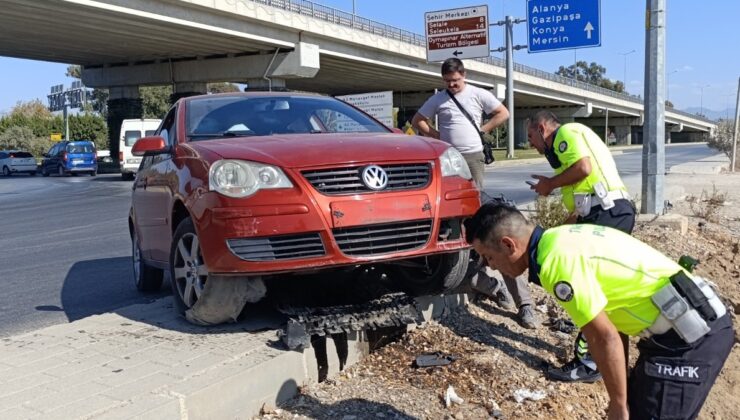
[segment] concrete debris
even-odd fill
[[[460,404],[464,404],[464,400],[457,395],[453,387],[450,385],[445,393],[445,406],[449,409],[452,405],[452,403]]]
[[[532,391],[532,390],[522,388],[515,391],[513,395],[516,402],[521,403],[526,400],[529,399],[533,401],[538,401],[546,397],[545,391],[541,390]]]

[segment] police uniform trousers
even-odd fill
[[[697,417],[707,396],[734,344],[734,333],[729,314],[707,324],[712,328],[709,333],[692,344],[687,344],[674,330],[638,341],[639,357],[630,375],[628,385],[628,401],[631,419],[693,419]]]
[[[579,216],[576,223],[581,223],[592,224],[609,227],[620,230],[626,233],[631,234],[634,228],[635,222],[635,210],[631,202],[625,199],[618,199],[613,201],[615,205],[611,209],[605,210],[599,205],[593,207],[588,215],[584,217]]]

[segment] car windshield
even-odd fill
[[[76,144],[71,144],[67,145],[66,150],[67,152],[71,154],[84,153],[94,153],[94,150],[92,145],[91,144],[81,143],[74,143]]]
[[[293,96],[285,96],[252,97],[226,96],[190,100],[187,110],[187,133],[191,141],[234,136],[266,136],[277,134],[388,132],[386,127],[354,108],[334,98]]]

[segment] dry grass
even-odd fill
[[[561,225],[565,222],[569,215],[568,211],[563,205],[560,197],[549,196],[545,197],[539,196],[535,202],[535,212],[532,221],[546,229]]]
[[[709,193],[705,190],[703,190],[699,197],[691,195],[687,196],[686,199],[694,216],[699,217],[712,222],[718,222],[719,210],[724,204],[726,200],[727,194],[717,190],[716,185],[713,184],[711,193]]]

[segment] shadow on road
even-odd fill
[[[61,293],[62,309],[70,322],[93,315],[111,311],[134,304],[149,303],[166,295],[164,290],[151,294],[143,294],[137,291],[134,284],[130,257],[116,257],[82,261],[74,263],[66,275]],[[37,308],[37,310],[48,310],[48,308]]]

